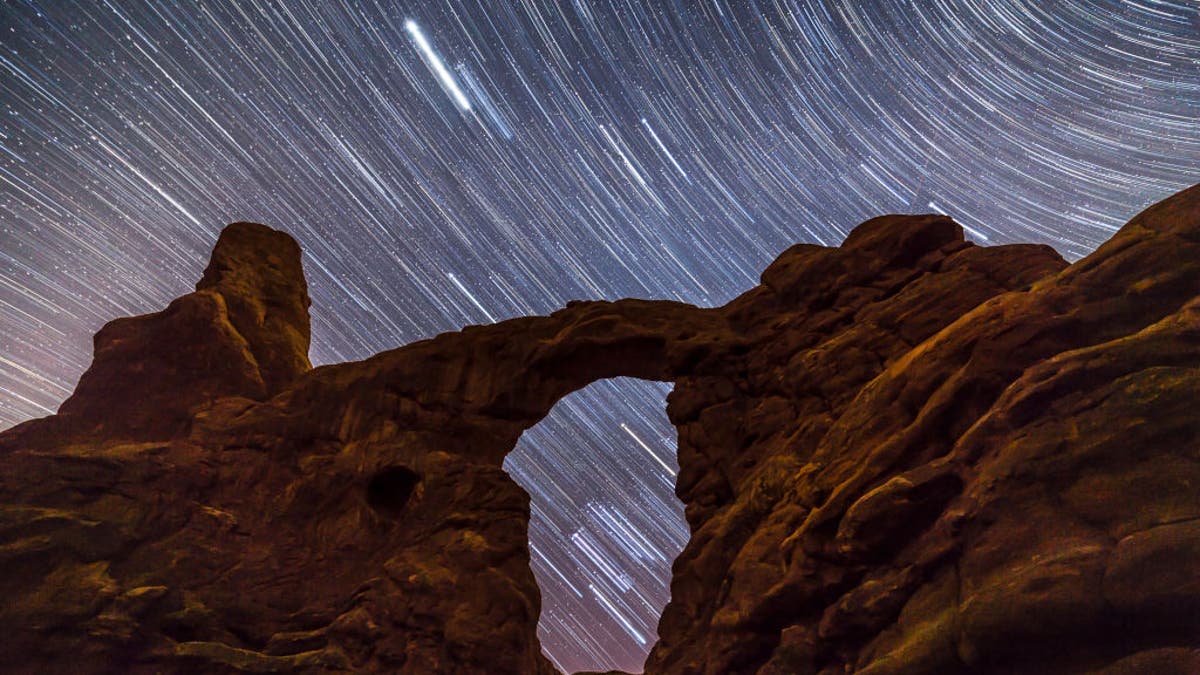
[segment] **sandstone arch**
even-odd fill
[[[942,216],[888,216],[863,223],[837,248],[796,245],[764,272],[762,284],[720,309],[638,300],[576,303],[554,314],[465,329],[348,364],[305,370],[306,295],[282,236],[246,223],[225,231],[200,289],[163,311],[101,330],[94,364],[60,414],[0,434],[3,551],[15,573],[4,579],[0,663],[7,669],[58,669],[66,663],[148,672],[357,670],[551,673],[533,637],[539,602],[525,548],[526,497],[499,468],[508,449],[562,396],[597,379],[622,375],[676,382],[667,411],[679,431],[679,484],[693,538],[680,558],[648,672],[811,672],[848,667],[864,674],[979,671],[1049,663],[1054,672],[1078,672],[1117,663],[1196,664],[1197,584],[1173,570],[1194,565],[1199,547],[1200,424],[1191,410],[1200,393],[1200,187],[1144,211],[1095,254],[1069,267],[1046,246],[970,246],[952,221]],[[373,476],[395,465],[422,477],[397,517],[383,517],[366,498]],[[237,271],[272,256],[279,260],[268,273]]]

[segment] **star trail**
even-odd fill
[[[1195,0],[879,0],[875,2],[759,0],[460,0],[395,2],[380,0],[45,1],[0,1],[0,428],[53,412],[89,363],[91,334],[112,318],[155,311],[192,288],[223,223],[249,219],[287,230],[302,243],[313,301],[314,363],[346,362],[465,325],[549,312],[573,299],[668,298],[711,307],[749,288],[774,256],[796,241],[836,245],[856,223],[880,213],[937,211],[953,215],[977,243],[1042,242],[1073,259],[1085,255],[1146,204],[1200,180],[1200,3]],[[669,590],[670,563],[689,537],[674,486],[676,436],[663,411],[668,385],[612,379],[567,397],[521,441],[505,466],[532,496],[531,560],[544,595],[540,634],[546,654],[562,669],[640,669]]]

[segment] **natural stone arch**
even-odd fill
[[[971,246],[948,217],[890,215],[859,225],[838,249],[798,244],[763,272],[763,283],[722,308],[699,309],[668,302],[579,303],[551,315],[464,329],[355,363],[305,370],[304,286],[296,250],[259,225],[230,228],[213,258],[249,266],[283,255],[268,275],[214,266],[200,289],[157,314],[127,319],[102,330],[93,365],[62,413],[0,433],[1,547],[21,567],[2,581],[0,664],[53,673],[86,664],[97,672],[442,672],[551,673],[534,639],[539,596],[527,561],[528,498],[499,467],[518,437],[563,396],[599,378],[623,375],[676,381],[667,412],[679,431],[679,494],[693,537],[679,559],[647,672],[801,672],[922,673],[996,670],[1197,669],[1193,622],[1200,599],[1190,576],[1200,544],[1196,337],[1200,305],[1200,185],[1144,211],[1095,253],[1069,267],[1047,246]],[[379,510],[378,477],[409,497]]]
[[[451,549],[454,558],[434,573],[466,569],[472,577],[483,568],[503,571],[471,592],[432,583],[368,594],[371,604],[388,605],[401,593],[409,603],[415,596],[437,605],[437,615],[479,618],[462,626],[452,620],[440,634],[430,636],[422,653],[447,654],[470,646],[472,658],[457,652],[453,658],[480,667],[518,672],[554,672],[541,653],[535,633],[540,597],[524,547],[528,517],[527,497],[499,468],[524,432],[539,422],[560,399],[597,381],[622,376],[671,382],[682,372],[699,372],[720,363],[715,352],[730,345],[726,320],[717,312],[671,302],[629,301],[576,303],[547,317],[524,318],[450,333],[354,364],[315,371],[289,393],[264,407],[265,419],[243,414],[236,423],[245,434],[260,426],[273,427],[301,400],[305,410],[329,411],[290,420],[298,436],[361,439],[345,446],[338,454],[366,472],[360,483],[396,464],[421,474],[423,494],[410,500],[395,528],[428,532],[435,524],[439,531],[429,540],[429,549],[408,544],[400,557],[416,570]],[[508,605],[513,630],[496,630],[489,606]],[[444,476],[466,477],[473,487],[467,495],[444,483]],[[410,643],[422,628],[405,623],[391,629]],[[328,489],[329,468],[313,491]],[[415,668],[437,668],[436,659]]]
[[[755,475],[772,438],[765,430],[793,424],[798,405],[845,406],[847,398],[822,400],[821,386],[848,392],[877,373],[883,360],[854,352],[900,351],[904,338],[880,341],[877,327],[892,310],[877,297],[912,287],[945,288],[932,271],[955,256],[951,281],[979,280],[919,330],[930,331],[1004,288],[1045,274],[1057,261],[1041,254],[993,262],[962,241],[959,228],[944,217],[875,220],[858,228],[841,249],[794,246],[763,274],[764,284],[722,308],[702,309],[671,301],[577,302],[547,317],[528,317],[444,334],[360,361],[305,372],[271,399],[253,387],[192,410],[175,469],[148,483],[144,503],[153,504],[155,494],[178,494],[186,526],[127,555],[123,569],[142,570],[165,588],[187,589],[185,626],[174,619],[159,629],[181,643],[178,658],[228,664],[233,660],[264,660],[255,668],[289,669],[316,658],[350,667],[419,673],[455,669],[480,672],[551,673],[535,639],[540,596],[529,567],[527,544],[528,498],[500,467],[523,432],[538,422],[564,396],[600,379],[621,376],[676,382],[667,411],[680,433],[680,494],[692,531],[706,527],[704,550],[685,551],[680,564],[715,553],[716,569],[727,569],[768,509],[738,500],[775,494],[782,488],[758,478],[760,489],[739,494],[741,482]],[[675,668],[712,619],[711,578],[678,576],[647,669]],[[187,335],[192,315],[168,312],[125,321],[123,348],[137,355],[138,322],[153,325],[152,335]],[[246,282],[196,292],[210,295],[219,317],[225,294],[283,292],[290,307],[300,301],[303,285],[263,284],[252,274]],[[33,424],[10,438],[59,439],[96,421],[83,414]],[[273,245],[253,227],[229,231],[220,246],[252,249],[214,259],[259,258],[253,248]],[[763,644],[737,640],[715,645],[716,669],[727,669]],[[102,378],[139,364],[111,363],[98,351],[89,391],[114,391]],[[229,323],[230,345],[245,344],[253,354],[260,343],[252,323]],[[236,531],[269,538],[271,556],[228,543]],[[790,363],[832,337],[841,342],[832,359]],[[138,428],[133,439],[178,438],[175,428]],[[161,570],[162,553],[182,545],[198,551]],[[379,499],[380,478],[409,493],[406,499]],[[799,372],[809,388],[795,389],[775,373]],[[883,318],[855,323],[850,319],[869,305]],[[792,440],[791,461],[801,461],[807,439]],[[143,392],[128,389],[125,400],[133,407]],[[322,579],[324,584],[297,584],[297,579]]]

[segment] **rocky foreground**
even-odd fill
[[[859,225],[839,249],[797,244],[764,271],[761,284],[722,308],[706,309],[664,301],[579,302],[552,314],[448,333],[358,362],[310,369],[307,290],[295,241],[260,224],[227,226],[197,289],[156,314],[113,321],[96,334],[94,363],[57,414],[0,433],[0,671],[24,673],[401,672],[554,673],[535,637],[540,603],[527,551],[528,496],[500,469],[506,453],[561,397],[601,378],[628,376],[675,382],[666,410],[679,432],[679,487],[693,537],[675,564],[671,593],[647,673],[871,674],[958,673],[1200,673],[1200,185],[1146,210],[1090,256],[1069,266],[1049,247],[1028,245],[980,247],[964,242],[960,226],[942,216],[884,216]]]

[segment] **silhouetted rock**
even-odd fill
[[[196,291],[179,298],[159,313],[110,321],[94,337],[94,360],[71,396],[60,407],[53,444],[64,442],[63,433],[90,441],[166,439],[184,433],[196,408],[223,397],[241,397],[261,401],[279,392],[311,367],[307,355],[309,344],[309,299],[301,264],[301,249],[289,235],[255,223],[236,223],[224,228]]]
[[[97,336],[96,361],[59,414],[0,433],[1,668],[15,672],[553,672],[535,637],[540,601],[527,556],[528,497],[499,467],[516,440],[563,396],[600,378],[626,376],[675,381],[667,412],[679,431],[679,486],[693,536],[674,566],[673,591],[645,670],[651,673],[1184,673],[1200,664],[1200,415],[1200,185],[1146,210],[1090,257],[1070,266],[1044,246],[976,247],[944,216],[884,216],[860,225],[838,249],[798,244],[763,272],[763,283],[720,309],[640,300],[572,303],[559,312],[448,333],[358,362],[307,370],[307,300],[294,241],[259,225],[228,227],[197,290],[158,314],[112,322]]]

